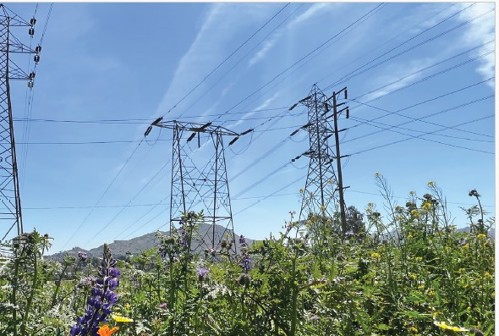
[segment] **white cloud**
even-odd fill
[[[263,45],[248,62],[248,66],[252,66],[265,57],[269,51],[273,48],[285,31],[294,29],[298,26],[318,15],[323,14],[332,9],[334,4],[335,7],[339,4],[325,3],[317,3],[309,7],[306,11],[299,15],[290,22],[288,24],[284,29],[277,30]]]
[[[261,49],[251,58],[249,62],[248,61],[249,66],[252,66],[265,57],[265,56],[272,48],[281,34],[281,32],[277,32],[279,33],[274,34],[270,40],[266,41]]]
[[[273,96],[267,99],[255,108],[255,110],[259,110],[264,109],[269,106],[272,102],[276,100],[276,99],[280,94],[280,92],[276,92]],[[240,124],[245,120],[255,114],[257,112],[248,112],[243,116],[236,122],[228,126],[229,130],[230,129]]]
[[[463,21],[470,21],[470,23],[466,25],[465,33],[461,36],[462,43],[466,46],[475,46],[481,43],[485,43],[495,39],[495,15],[494,11],[478,18],[477,17],[490,11],[495,9],[495,3],[475,3],[474,5],[460,13],[459,19]],[[483,56],[477,68],[477,72],[485,79],[489,78],[495,75],[495,53],[490,53],[489,55]],[[475,55],[476,56],[483,54],[491,50],[490,44],[476,50]],[[494,82],[489,80],[488,84],[494,88]],[[461,4],[462,8],[469,6],[469,4]]]
[[[419,23],[409,31],[410,35],[416,34],[437,24],[460,10],[459,4],[435,3],[431,3],[427,4],[422,4],[414,17],[418,22],[423,18],[428,18],[420,24]],[[406,21],[412,22],[411,18]]]
[[[244,28],[252,27],[255,21],[260,22],[263,16],[276,8],[267,6],[265,8],[258,4],[243,4],[218,3],[213,5],[208,12],[202,26],[187,52],[180,61],[170,85],[157,110],[157,115],[162,115],[166,112],[196,85],[203,80],[211,70],[232,51],[226,46],[234,45],[235,41],[240,41],[240,35]],[[210,98],[216,101],[218,95],[223,95],[228,92],[222,92],[217,95],[210,94]],[[202,91],[203,84],[193,94],[193,98]],[[183,111],[176,107],[175,112],[177,115]]]
[[[222,90],[221,95],[222,98],[226,96],[227,94],[232,88],[235,84],[235,82],[233,82],[228,85]]]
[[[300,15],[298,16],[292,21],[288,24],[288,28],[293,28],[297,25],[306,21],[310,19],[314,16],[324,12],[322,11],[330,5],[327,3],[317,3],[313,5],[307,10]]]
[[[367,95],[362,98],[363,101],[369,101],[380,98],[412,83],[417,80],[422,76],[423,72],[417,72],[417,71],[426,67],[435,60],[430,59],[424,59],[416,60],[407,64],[396,66],[392,66],[389,71],[390,75],[380,78],[376,86],[386,86]]]

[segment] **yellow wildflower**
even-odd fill
[[[380,259],[381,255],[379,253],[375,252],[373,252],[372,254],[371,252],[371,257],[374,259]]]
[[[419,256],[415,258],[416,263],[417,262],[421,262],[423,259],[423,258]]]
[[[450,330],[456,332],[465,332],[470,330],[465,328],[455,326],[451,326],[447,324],[444,322],[434,321],[434,325],[444,330]]]
[[[422,206],[421,206],[423,210],[428,211],[430,211],[432,208],[432,203],[430,201],[427,201],[423,202]]]
[[[469,244],[467,243],[461,247],[463,247],[463,249],[469,249]]]
[[[485,239],[487,237],[486,234],[481,233],[477,235],[477,238],[480,239]]]
[[[411,209],[411,215],[414,217],[419,217],[420,214],[418,210],[417,209],[413,209],[412,211]]]
[[[115,332],[119,330],[119,327],[113,327],[111,330],[108,325],[102,325],[97,332],[98,335],[101,336],[110,336],[114,334]]]
[[[415,334],[418,333],[418,329],[414,326],[411,326],[409,329],[410,332]]]
[[[118,314],[111,314],[112,319],[116,322],[121,323],[126,323],[133,322],[133,319],[128,318]]]

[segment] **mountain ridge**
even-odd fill
[[[159,245],[157,237],[158,232],[165,235],[169,235],[171,231],[156,231],[126,240],[115,240],[108,245],[113,256],[118,259],[124,259],[128,254],[136,255]],[[230,233],[233,231],[216,224],[214,226],[210,224],[200,224],[197,228],[197,232],[193,232],[193,236],[191,244],[191,250],[196,251],[201,251],[212,246],[212,237],[215,236],[215,246],[217,246],[222,239],[225,232]],[[69,250],[61,251],[47,256],[47,258],[61,260],[67,255],[76,257],[79,252],[85,252],[90,258],[102,256],[103,244],[95,248],[87,249],[77,246]],[[234,233],[236,244],[238,252],[240,247],[239,241],[240,235]],[[251,239],[245,237],[248,246],[252,245],[255,240]],[[214,232],[212,231],[214,227]]]

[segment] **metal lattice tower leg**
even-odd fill
[[[23,44],[16,38],[12,35],[11,27],[31,27],[29,30],[29,35],[33,36],[34,32],[34,25],[36,21],[34,18],[28,23],[15,14],[8,10],[4,5],[0,4],[0,125],[0,238],[3,240],[10,236],[13,229],[16,228],[16,232],[19,237],[23,232],[23,225],[21,211],[21,202],[19,192],[19,185],[15,146],[14,129],[10,91],[10,79],[30,80],[28,84],[31,89],[33,85],[34,74],[33,72],[28,75],[11,61],[10,56],[14,53],[35,53],[35,62],[39,61],[39,53],[42,47],[37,47],[35,51]]]
[[[171,191],[170,206],[170,231],[175,230],[181,222],[183,215],[189,212],[198,212],[203,211],[204,219],[199,229],[199,235],[193,238],[199,247],[196,252],[207,249],[219,250],[224,242],[231,245],[232,253],[237,253],[234,231],[229,188],[224,151],[223,136],[232,136],[235,140],[241,135],[221,127],[213,126],[209,123],[205,125],[173,121],[165,123],[158,122],[152,125],[173,130],[172,153]],[[198,149],[202,148],[203,152],[189,155],[191,151],[188,145],[197,135]],[[210,141],[201,146],[201,135]],[[205,155],[205,162],[201,163],[201,154]]]
[[[308,107],[308,124],[307,128],[309,135],[309,150],[303,154],[309,158],[309,167],[305,186],[303,190],[303,196],[299,219],[305,219],[310,214],[314,214],[331,218],[337,210],[337,203],[335,199],[335,190],[338,184],[333,164],[333,160],[334,156],[327,140],[334,134],[327,118],[326,112],[324,107],[327,99],[323,92],[314,84],[308,97],[299,102]]]

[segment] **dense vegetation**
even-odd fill
[[[386,196],[387,218],[383,218],[373,204],[368,204],[363,221],[358,215],[349,220],[350,233],[346,238],[339,234],[337,220],[311,215],[307,221],[296,222],[293,213],[278,236],[272,236],[247,248],[241,237],[242,248],[236,257],[230,253],[230,244],[225,244],[221,250],[194,256],[190,251],[190,243],[201,214],[185,214],[183,228],[171,236],[158,235],[158,246],[140,255],[116,261],[106,245],[99,267],[92,265],[83,252],[77,258],[67,256],[62,263],[46,260],[42,257],[48,243],[48,237],[35,232],[26,235],[12,244],[13,258],[3,258],[0,265],[0,335],[282,335],[290,336],[307,335],[494,335],[494,241],[487,236],[488,229],[494,224],[493,219],[485,219],[480,204],[467,210],[471,232],[460,232],[450,223],[442,193],[433,182],[428,184],[429,192],[420,198],[411,193],[405,206],[394,205],[383,177],[377,176],[382,191]],[[472,189],[470,196],[480,201],[478,193]]]

